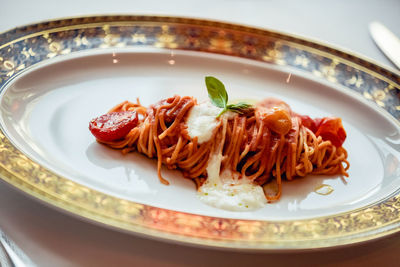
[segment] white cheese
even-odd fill
[[[255,184],[244,177],[240,180],[232,174],[232,172],[225,170],[220,174],[220,167],[222,158],[220,154],[213,154],[209,160],[207,170],[208,178],[204,184],[199,189],[197,195],[201,201],[211,206],[225,210],[236,211],[248,211],[261,208],[267,203],[263,190],[261,186]]]
[[[220,171],[222,157],[220,153],[215,153],[210,158],[208,162],[207,171],[208,177],[206,181],[199,189],[197,195],[201,201],[211,206],[225,210],[236,211],[248,211],[257,209],[263,207],[266,203],[266,199],[262,187],[253,183],[245,177],[239,179],[232,174],[229,170],[224,170],[221,174]],[[193,107],[190,111],[187,118],[186,123],[188,133],[191,138],[198,137],[198,143],[206,142],[210,140],[216,128],[220,122],[215,118],[220,114],[223,109],[216,107],[209,102],[205,102]],[[237,114],[233,112],[229,111],[224,113],[220,118],[226,121],[234,118]]]
[[[219,122],[216,118],[220,113],[223,110],[213,105],[209,102],[204,102],[191,108],[188,115],[186,122],[187,128],[188,133],[191,138],[198,137],[198,144],[209,141],[213,133]]]

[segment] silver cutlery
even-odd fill
[[[10,239],[6,236],[4,232],[0,229],[0,266],[3,267],[27,267],[36,266],[22,250]]]
[[[381,23],[376,21],[370,23],[369,27],[370,33],[372,37],[377,45],[388,58],[400,69],[400,39]]]

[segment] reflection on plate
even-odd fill
[[[6,42],[0,46],[1,125],[0,162],[2,179],[45,202],[88,219],[131,232],[194,244],[218,247],[264,250],[269,249],[300,249],[341,245],[373,239],[399,230],[400,206],[400,156],[398,146],[400,138],[398,89],[400,77],[372,63],[326,46],[279,33],[216,22],[168,17],[116,17],[111,16],[67,19],[34,25],[9,31],[0,36]],[[253,212],[238,212],[222,211],[205,205],[196,198],[194,183],[184,179],[179,172],[163,169],[164,176],[171,182],[170,186],[160,185],[156,173],[156,163],[135,152],[124,156],[95,142],[88,129],[88,120],[103,113],[118,102],[140,98],[144,106],[174,94],[192,95],[201,100],[208,98],[203,83],[204,75],[213,75],[225,81],[231,98],[260,98],[274,96],[283,99],[297,112],[317,117],[333,115],[342,117],[348,136],[345,144],[351,165],[349,178],[334,176],[314,176],[285,183],[280,201]]]

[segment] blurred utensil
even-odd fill
[[[372,37],[377,45],[386,56],[400,69],[400,39],[396,36],[387,28],[380,22],[375,21],[370,23],[369,27],[370,33]]]
[[[22,250],[10,239],[6,236],[4,232],[0,229],[0,266],[3,267],[27,267],[36,266]]]

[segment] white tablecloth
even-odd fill
[[[398,264],[400,259],[400,234],[353,246],[326,250],[290,253],[263,253],[253,254],[203,249],[172,244],[141,238],[111,230],[85,222],[46,206],[16,190],[0,181],[0,226],[39,266],[125,266],[129,265],[142,266],[236,266],[245,265],[306,266],[323,264],[327,266],[354,266],[391,265]],[[86,15],[109,14],[139,14],[168,15],[214,19],[272,29],[304,36],[331,44],[371,59],[390,68],[394,67],[386,57],[380,52],[371,39],[368,32],[368,23],[374,20],[380,20],[400,37],[400,0],[378,0],[294,1],[263,0],[187,1],[131,1],[127,0],[99,1],[72,0],[64,1],[36,0],[2,0],[0,7],[0,32],[22,25],[55,18]]]

